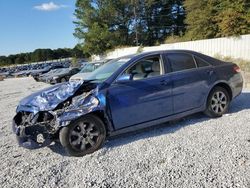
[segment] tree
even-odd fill
[[[3,66],[15,64],[20,64],[34,62],[46,61],[48,60],[64,58],[72,57],[73,56],[77,58],[82,58],[86,56],[81,50],[79,46],[77,45],[76,47],[72,49],[66,48],[53,50],[49,49],[37,49],[33,52],[17,54],[13,55],[9,55],[8,57],[4,56],[0,56],[0,66]]]
[[[203,39],[228,36],[245,34],[250,32],[250,4],[249,0],[226,0],[222,1],[212,0],[203,1],[197,0],[186,0],[184,4],[187,16],[185,21],[188,26],[187,29],[186,37],[192,40]]]
[[[227,36],[246,34],[250,33],[250,1],[248,0],[226,0],[220,2],[219,12],[217,17],[219,32],[216,36],[222,36],[229,37]]]
[[[17,64],[21,64],[25,62],[25,55],[26,54],[23,53],[15,55],[16,56],[14,61],[16,65]]]
[[[140,14],[138,18],[139,20],[139,24],[143,30],[139,32],[143,34],[141,38],[143,45],[155,45],[155,43],[162,43],[167,36],[173,36],[171,35],[181,36],[185,31],[185,26],[184,22],[185,14],[183,7],[183,1],[181,0],[160,1],[156,0],[147,0],[149,1],[144,1],[138,5]]]
[[[77,0],[75,14],[77,21],[75,21],[76,27],[74,35],[80,40],[84,51],[90,54],[102,54],[107,50],[119,46],[142,45],[153,45],[157,42],[162,43],[167,36],[176,35],[181,35],[185,30],[185,26],[183,21],[185,17],[184,10],[182,4],[183,0],[108,0]]]
[[[196,0],[187,0],[184,2],[184,6],[186,11],[187,16],[185,21],[187,25],[187,31],[186,36],[192,40],[200,39],[209,38],[215,37],[218,32],[218,26],[216,23],[216,18],[218,2],[215,0],[204,1]]]
[[[72,57],[81,58],[87,57],[87,55],[83,53],[83,49],[81,45],[79,44],[78,44],[72,49],[71,54]]]

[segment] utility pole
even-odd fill
[[[140,45],[139,44],[138,41],[138,37],[137,24],[137,19],[136,6],[136,1],[135,3],[136,0],[133,1],[134,7],[134,12],[135,26],[135,36],[136,34],[135,38],[136,42],[136,46]]]

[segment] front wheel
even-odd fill
[[[215,87],[210,93],[208,97],[207,102],[205,113],[207,115],[210,117],[220,117],[225,113],[228,111],[229,106],[230,102],[230,98],[228,93],[227,90],[221,87]]]
[[[83,156],[87,154],[91,153],[97,150],[101,147],[105,140],[106,136],[106,131],[105,126],[100,118],[94,115],[86,115],[71,123],[66,127],[62,128],[59,135],[60,141],[63,146],[70,155],[77,156]]]

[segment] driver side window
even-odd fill
[[[141,79],[153,77],[161,75],[162,73],[161,69],[160,56],[153,56],[155,57],[151,57],[140,60],[135,64],[131,67],[125,71],[125,74],[127,74],[131,75],[131,79],[134,80],[141,80]]]

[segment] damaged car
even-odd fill
[[[13,120],[13,130],[17,136],[17,140],[21,146],[31,149],[48,145],[53,141],[59,139],[62,145],[70,155],[77,156],[82,156],[93,152],[100,148],[108,137],[148,127],[186,116],[198,112],[203,112],[210,117],[219,117],[228,111],[230,102],[242,92],[243,80],[239,68],[236,64],[222,61],[213,58],[196,52],[183,50],[171,50],[169,51],[160,51],[143,53],[119,58],[111,61],[100,67],[88,75],[84,80],[61,83],[35,93],[21,100],[16,110],[17,113]]]

